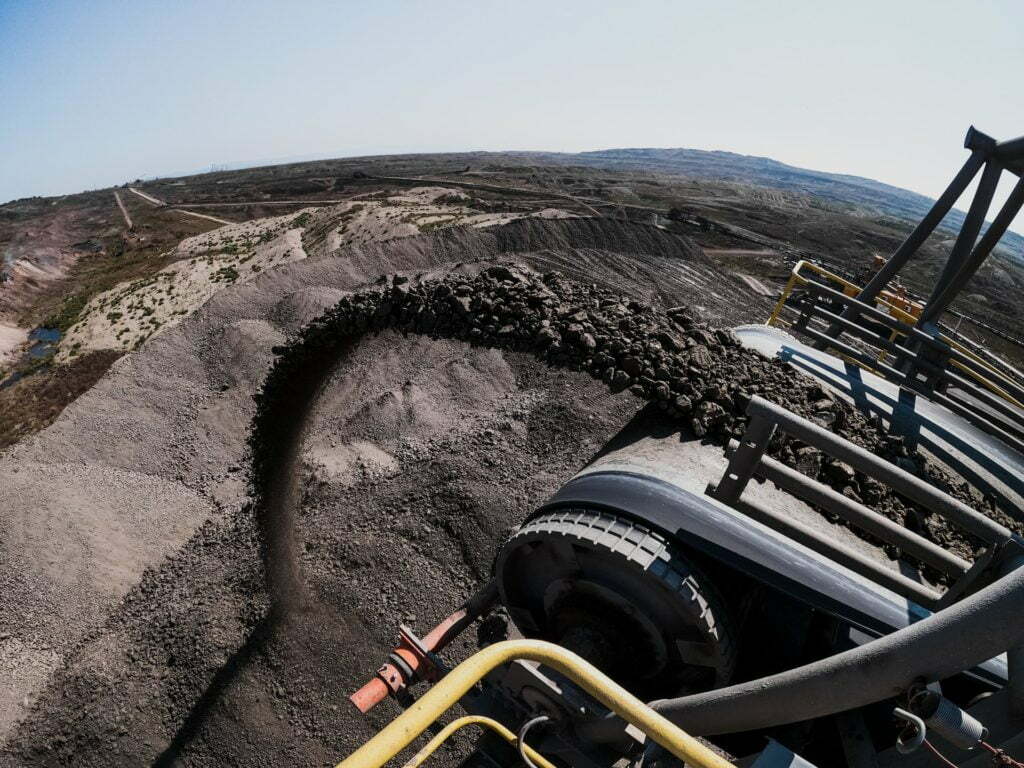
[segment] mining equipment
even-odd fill
[[[455,732],[471,725],[485,730],[476,754],[490,764],[540,766],[695,765],[876,767],[1022,765],[1024,743],[1024,540],[994,519],[891,463],[772,402],[753,396],[744,435],[727,446],[718,478],[697,487],[688,451],[718,450],[651,433],[625,441],[584,468],[527,518],[495,554],[492,578],[457,611],[423,637],[403,626],[395,650],[350,701],[364,713],[390,695],[406,710],[340,765],[346,768],[382,766],[432,727],[435,734],[405,766],[419,766]],[[1024,203],[1023,179],[983,235],[981,230],[1000,174],[1024,172],[1024,137],[999,143],[972,127],[964,144],[972,154],[943,195],[897,251],[861,287],[810,262],[799,262],[767,324],[736,329],[744,344],[788,361],[963,473],[970,482],[997,497],[999,507],[1019,521],[1024,490],[1024,377],[997,356],[941,326],[942,314],[991,251]],[[783,433],[892,489],[980,543],[973,561],[764,454],[771,440]],[[886,288],[980,171],[981,181],[941,276],[928,297],[920,302]],[[763,481],[914,559],[920,568],[893,568],[867,550],[836,538],[830,528],[757,495],[751,480]],[[480,650],[451,669],[439,654],[474,624]],[[436,725],[456,703],[468,714]]]

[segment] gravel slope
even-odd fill
[[[211,682],[216,687],[234,653],[245,655],[247,636],[279,636],[260,623],[262,582],[243,475],[246,431],[254,410],[252,398],[273,359],[271,350],[347,292],[372,284],[381,273],[434,274],[478,271],[470,263],[512,253],[537,270],[556,269],[665,306],[698,303],[715,325],[753,320],[764,311],[745,300],[742,286],[716,270],[692,244],[654,228],[592,220],[530,221],[484,231],[458,230],[388,243],[348,247],[326,258],[286,265],[216,295],[195,314],[116,363],[105,378],[67,409],[50,428],[0,457],[0,506],[6,526],[18,534],[0,538],[0,574],[21,587],[5,591],[0,619],[0,656],[11,669],[31,665],[36,671],[19,676],[3,706],[8,761],[20,765],[28,754],[58,765],[61,751],[85,764],[150,763],[189,726],[189,713]],[[517,354],[473,351],[458,342],[401,342],[390,345],[392,368],[362,379],[360,410],[365,437],[330,443],[329,430],[316,429],[308,453],[310,467],[333,478],[345,477],[361,464],[378,466],[409,484],[455,494],[435,478],[453,474],[473,478],[458,504],[483,506],[494,459],[462,449],[459,439],[484,439],[466,425],[490,423],[508,398],[521,397],[523,422],[530,426],[499,461],[524,473],[514,514],[507,482],[491,492],[503,530],[579,466],[638,406],[630,397],[597,397],[601,385],[581,401],[579,375],[554,372]],[[466,585],[479,574],[498,532],[489,528],[474,540],[475,566],[464,564],[465,547],[438,540],[429,555],[446,582],[430,584],[428,564],[410,560],[404,573],[424,574],[420,605],[435,605],[438,616],[458,598],[454,583]],[[377,661],[379,647],[364,657],[352,650],[384,643],[391,631],[370,614],[353,624],[331,610],[324,620],[348,638],[349,682]],[[35,510],[60,508],[69,534],[60,539],[40,527]],[[365,514],[367,531],[384,525],[392,513],[388,507],[351,505],[353,520]],[[448,361],[415,377],[401,367],[423,359]],[[31,618],[41,611],[61,627],[41,646],[47,630]],[[373,435],[382,418],[374,409],[390,415],[388,440]],[[417,462],[424,462],[429,475],[418,481]],[[104,574],[112,561],[118,565],[116,580]],[[380,589],[396,591],[395,583],[383,579]],[[367,366],[388,358],[378,354],[367,358]],[[437,468],[438,456],[458,468]],[[402,352],[404,343],[428,345]],[[406,380],[419,382],[407,393]]]

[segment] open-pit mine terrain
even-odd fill
[[[389,658],[400,623],[425,633],[491,580],[496,554],[531,514],[580,470],[625,472],[625,454],[654,466],[667,445],[681,484],[698,494],[720,478],[751,423],[751,403],[768,401],[871,454],[986,520],[967,532],[910,495],[796,438],[764,440],[765,458],[819,482],[834,496],[871,507],[879,521],[870,532],[766,482],[752,482],[750,495],[871,562],[880,582],[930,601],[985,554],[984,527],[1024,534],[1021,480],[979,455],[967,472],[949,445],[972,442],[945,421],[919,442],[893,429],[889,417],[777,352],[758,335],[798,262],[805,261],[859,285],[897,248],[932,202],[878,182],[796,169],[761,158],[683,150],[612,150],[590,153],[477,153],[356,158],[148,180],[61,197],[16,200],[0,206],[0,766],[335,765],[403,710],[392,697],[364,716],[347,699]],[[781,671],[754,662],[748,627],[770,603],[745,581],[730,580],[698,558],[692,583],[715,582],[696,597],[709,677],[675,683],[691,692]],[[1024,239],[1010,230],[942,323],[1020,368]],[[899,276],[909,296],[927,296],[964,221],[954,210]],[[441,763],[491,765],[509,756],[463,730],[433,757]],[[776,737],[825,764],[822,732],[794,726]],[[575,648],[618,680],[632,673],[590,638]],[[737,736],[703,742],[730,761],[759,751],[764,744]],[[824,657],[822,625],[807,623],[802,647],[788,666]],[[466,632],[443,650],[449,664],[467,658],[478,646],[477,632]],[[670,695],[646,677],[627,686],[646,699]],[[893,529],[914,534],[910,554],[886,539]],[[636,644],[636,659],[672,654]]]

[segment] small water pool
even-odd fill
[[[29,332],[28,337],[30,344],[19,366],[22,370],[14,370],[5,378],[0,374],[0,390],[10,386],[26,376],[25,363],[46,358],[53,352],[62,335],[60,329],[39,327]]]
[[[60,330],[53,328],[44,328],[40,327],[32,330],[28,335],[28,339],[32,343],[27,352],[30,359],[38,359],[46,356],[52,351],[62,335]]]

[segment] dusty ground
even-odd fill
[[[0,323],[0,370],[4,370],[15,358],[17,353],[28,339],[28,333],[26,329],[11,325]]]
[[[652,228],[576,219],[565,223],[517,222],[494,231],[453,230],[428,237],[345,248],[333,257],[287,264],[214,295],[199,311],[121,360],[46,431],[17,445],[0,459],[0,499],[5,529],[0,548],[7,584],[0,642],[9,669],[23,669],[2,699],[9,761],[20,765],[28,755],[58,765],[72,749],[82,764],[149,763],[173,743],[190,742],[204,720],[204,701],[221,713],[220,693],[235,675],[252,675],[261,704],[243,704],[254,718],[200,740],[186,762],[205,762],[203,755],[249,752],[246,739],[267,739],[279,754],[314,755],[294,740],[322,733],[324,759],[363,732],[344,708],[330,709],[384,649],[391,630],[377,621],[395,600],[425,627],[481,575],[494,544],[506,529],[593,453],[638,407],[630,396],[607,396],[600,384],[509,354],[473,350],[455,342],[379,339],[356,351],[354,380],[341,370],[332,397],[350,398],[309,435],[308,466],[326,496],[310,507],[311,558],[323,549],[324,584],[312,583],[329,608],[300,619],[330,628],[326,634],[261,625],[261,579],[243,477],[245,437],[255,391],[271,358],[271,349],[347,291],[371,284],[381,272],[427,273],[493,254],[519,252],[538,270],[554,267],[664,305],[697,302],[716,324],[752,319],[765,311],[744,298],[742,285],[722,274],[685,241]],[[404,506],[409,529],[388,577],[367,566],[364,546]],[[288,711],[305,709],[300,696],[312,696],[302,722],[328,720],[313,730],[288,723]],[[419,520],[428,505],[427,523],[447,530],[443,538],[425,537]],[[312,690],[304,682],[331,669],[334,683]],[[274,668],[286,659],[298,665],[294,676]],[[330,501],[351,485],[351,502]],[[282,651],[254,650],[267,638]],[[497,455],[478,450],[493,441]]]

